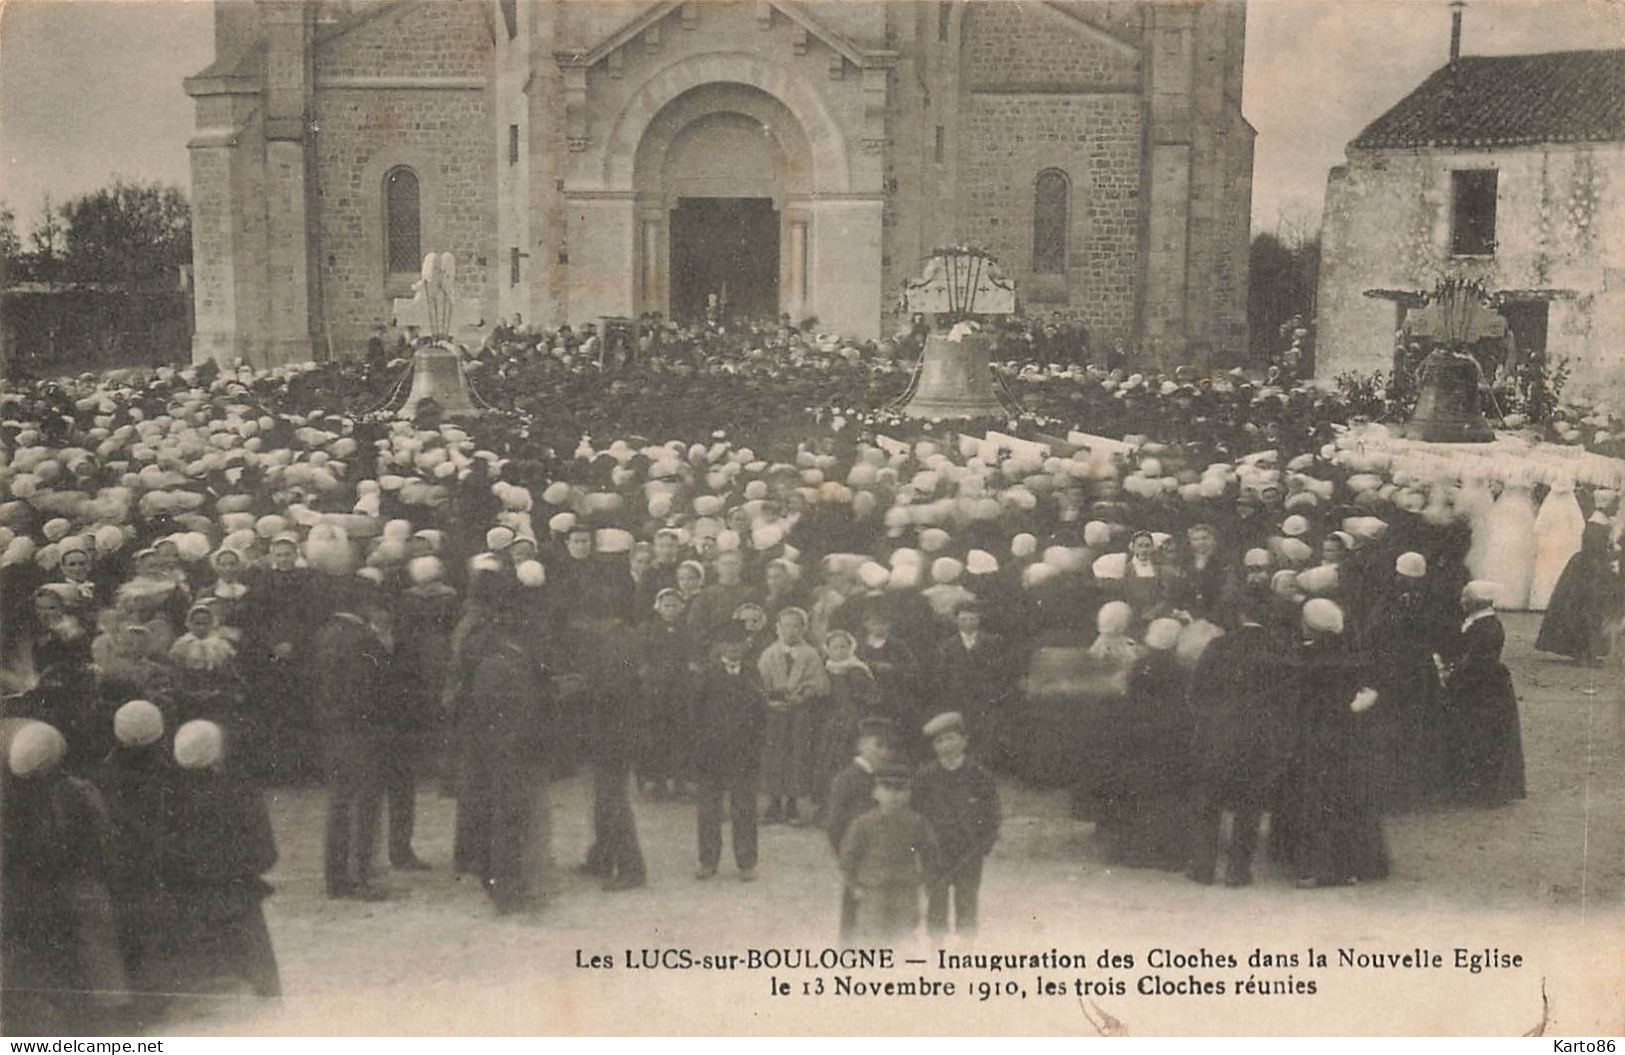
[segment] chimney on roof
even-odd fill
[[[1460,50],[1463,14],[1465,6],[1465,0],[1454,0],[1450,3],[1451,13],[1451,31],[1449,51],[1449,63],[1454,66],[1460,58]]]

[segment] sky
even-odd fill
[[[0,197],[16,211],[25,238],[46,192],[59,200],[106,185],[114,176],[189,185],[187,142],[194,110],[179,81],[212,62],[211,0],[0,0]],[[1249,0],[1243,113],[1257,130],[1253,206],[1254,231],[1317,228],[1327,170],[1342,159],[1344,145],[1375,117],[1409,92],[1447,58],[1450,19],[1446,0]],[[1625,46],[1625,0],[1471,0],[1464,17],[1463,53],[1488,54]]]

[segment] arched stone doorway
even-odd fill
[[[589,134],[572,150],[565,177],[569,230],[569,314],[582,317],[691,310],[694,294],[673,276],[674,217],[688,202],[696,217],[679,216],[675,233],[679,259],[707,249],[691,232],[723,233],[744,224],[753,243],[777,241],[776,290],[770,252],[749,263],[751,302],[800,318],[816,314],[823,330],[863,337],[878,336],[881,295],[881,154],[844,133],[834,114],[841,104],[783,65],[736,52],[708,52],[688,56],[621,87],[600,101],[605,111],[593,116],[598,82],[586,93]],[[719,275],[701,277],[720,286]]]
[[[633,172],[642,232],[639,306],[685,321],[703,316],[708,295],[719,295],[730,314],[746,318],[770,317],[783,312],[800,319],[808,302],[807,266],[809,211],[813,181],[811,149],[803,127],[782,103],[761,89],[741,84],[714,83],[695,87],[674,98],[651,119],[636,151]]]

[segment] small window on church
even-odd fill
[[[1056,169],[1049,169],[1039,173],[1035,182],[1033,234],[1033,272],[1040,274],[1060,274],[1065,272],[1067,253],[1067,236],[1069,224],[1070,182],[1065,173]]]
[[[518,31],[517,22],[517,0],[500,0],[499,5],[509,41],[515,39]]]
[[[937,4],[939,42],[946,43],[950,41],[952,4],[944,1]]]
[[[518,124],[509,124],[508,129],[508,161],[510,165],[518,163],[520,148],[520,129]]]
[[[1452,172],[1452,254],[1457,255],[1489,256],[1494,254],[1496,241],[1497,185],[1497,169],[1482,170],[1462,170]]]
[[[410,168],[398,167],[386,174],[384,187],[386,254],[387,270],[392,274],[416,272],[420,269],[422,254],[419,180]]]
[[[516,287],[520,284],[521,270],[521,253],[519,247],[510,247],[510,286]]]

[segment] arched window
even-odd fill
[[[386,266],[389,273],[396,274],[419,271],[422,259],[419,179],[409,167],[395,167],[387,173],[384,180]]]
[[[1070,182],[1065,173],[1057,169],[1047,169],[1039,173],[1035,181],[1033,220],[1033,271],[1038,274],[1063,274],[1066,267],[1070,200]]]

